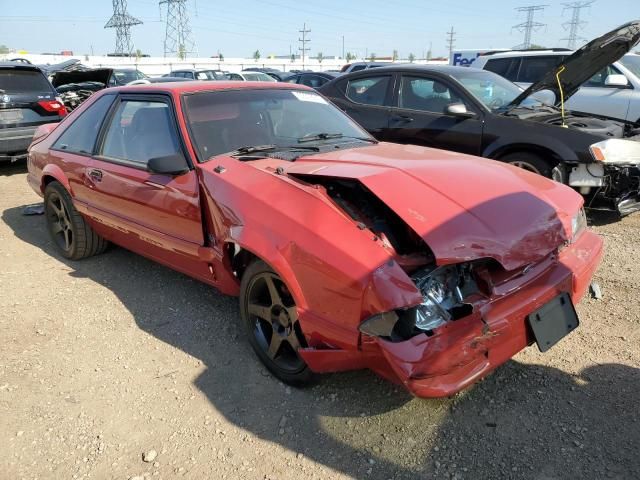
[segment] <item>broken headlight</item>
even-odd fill
[[[394,339],[405,339],[422,332],[430,332],[450,321],[469,315],[473,310],[471,305],[464,303],[464,298],[478,289],[471,273],[472,264],[460,264],[420,270],[411,277],[417,287],[422,294],[423,300],[420,304],[405,310],[398,310],[375,315],[364,321],[359,328],[361,332],[373,336],[390,337]]]
[[[582,207],[572,218],[572,224],[571,222],[572,232],[571,241],[573,242],[583,230],[585,230],[587,226],[587,221],[585,211]]]
[[[591,145],[590,150],[592,157],[597,161],[612,164],[636,164],[640,163],[640,142],[622,139],[608,139]]]

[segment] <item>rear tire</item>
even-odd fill
[[[298,321],[296,305],[285,283],[265,262],[257,260],[248,266],[242,277],[240,292],[240,307],[241,317],[247,333],[249,342],[258,357],[268,370],[284,383],[299,387],[313,384],[317,378],[296,351],[307,346]]]
[[[48,230],[55,246],[63,257],[73,260],[77,260],[89,257],[104,252],[108,246],[108,242],[93,231],[73,205],[72,199],[68,191],[58,181],[53,181],[46,186],[44,194],[45,214]]]
[[[545,160],[538,155],[530,152],[516,152],[505,155],[499,159],[504,162],[505,162],[536,174],[562,182],[563,178],[560,170],[556,168],[556,166]]]

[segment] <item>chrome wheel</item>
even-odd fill
[[[540,175],[542,174],[537,167],[530,163],[525,161],[511,161],[510,164],[523,169],[530,172]]]

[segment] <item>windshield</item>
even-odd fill
[[[146,75],[139,71],[135,70],[114,70],[113,74],[115,78],[117,84],[121,85],[125,85],[132,81],[146,78]]]
[[[202,70],[204,71],[200,71],[196,72],[196,79],[201,80],[221,80],[225,78],[224,74],[221,72],[219,72],[211,70]]]
[[[196,148],[199,160],[204,161],[219,154],[226,153],[245,147],[272,145],[284,147],[299,146],[320,146],[351,142],[353,137],[371,138],[364,130],[321,96],[313,92],[297,90],[279,89],[236,90],[209,92],[202,92],[186,95],[184,99],[185,111],[192,140]],[[308,141],[311,136],[319,136],[313,141]]]
[[[43,74],[39,71],[15,69],[10,68],[8,69],[0,69],[0,94],[9,94],[37,92],[42,93],[52,93],[52,87]]]
[[[462,72],[457,71],[451,75],[457,80],[472,94],[490,110],[495,111],[507,106],[518,96],[523,92],[522,88],[498,75],[491,72],[469,68]],[[520,104],[523,106],[537,106],[542,105],[540,101],[533,98],[528,98]]]
[[[620,61],[625,67],[632,71],[636,76],[640,78],[640,55],[625,55]]]
[[[243,75],[247,82],[248,81],[259,81],[276,82],[276,80],[272,77],[264,73],[260,72],[243,72]]]

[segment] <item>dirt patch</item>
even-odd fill
[[[251,479],[350,478],[565,479],[640,478],[640,420],[637,403],[640,396],[640,249],[640,214],[618,221],[596,219],[596,230],[605,237],[607,253],[596,279],[604,291],[602,300],[587,299],[578,307],[581,327],[545,355],[530,347],[479,384],[451,399],[422,401],[366,372],[329,375],[316,387],[300,391],[283,386],[262,368],[242,336],[235,299],[222,296],[204,285],[117,247],[87,261],[69,262],[56,255],[40,216],[22,216],[23,207],[40,199],[28,188],[22,168],[0,166],[0,332],[0,479],[29,478],[208,478]]]

